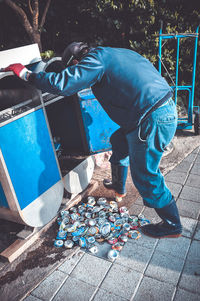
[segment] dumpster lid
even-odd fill
[[[4,68],[11,64],[17,63],[21,63],[23,65],[28,65],[40,62],[41,61],[41,57],[39,49],[38,44],[31,44],[29,45],[28,45],[11,49],[2,51],[0,51],[0,68]],[[13,72],[0,72],[0,79],[4,77],[9,75],[13,75]]]

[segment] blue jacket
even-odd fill
[[[91,50],[77,65],[71,66],[65,69],[61,73],[57,73],[52,72],[48,73],[42,72],[32,74],[29,81],[43,91],[59,95],[70,96],[85,88],[91,87],[94,94],[112,120],[122,127],[128,129],[136,127],[144,115],[161,99],[170,91],[172,90],[166,81],[149,61],[137,53],[131,50],[120,48],[102,47],[98,47]]]

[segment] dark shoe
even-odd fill
[[[166,206],[162,208],[155,208],[156,211],[162,220],[160,223],[154,224],[148,224],[141,227],[141,231],[146,235],[156,238],[162,238],[171,237],[173,238],[180,237],[182,232],[182,226],[180,220],[180,218],[174,197],[171,202]]]
[[[126,195],[126,188],[125,188],[127,176],[128,174],[128,167],[120,166],[111,164],[112,178],[112,180],[105,179],[103,180],[103,184],[106,189],[112,190],[119,194],[122,197]]]

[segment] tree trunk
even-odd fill
[[[46,3],[44,10],[42,15],[40,25],[39,22],[39,4],[38,0],[34,0],[33,5],[33,9],[31,5],[31,0],[28,1],[29,10],[32,18],[32,23],[31,25],[31,21],[28,20],[28,17],[24,10],[18,5],[11,0],[4,0],[7,5],[14,10],[17,15],[18,16],[20,21],[24,27],[26,31],[29,36],[32,43],[37,43],[41,53],[42,49],[41,36],[40,28],[42,28],[45,22],[47,13],[51,2],[51,0],[47,0]]]
[[[34,30],[31,36],[31,40],[33,43],[37,43],[41,53],[42,51],[41,36],[42,35],[38,32],[34,32]]]

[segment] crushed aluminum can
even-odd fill
[[[122,220],[121,219],[117,219],[114,223],[114,225],[115,229],[120,230],[122,226]]]
[[[98,205],[105,205],[107,203],[107,199],[103,197],[102,197],[98,199],[97,202]]]
[[[80,222],[84,222],[85,220],[86,219],[82,216],[80,216],[79,219]]]
[[[116,220],[115,216],[114,215],[110,215],[108,219],[110,219],[108,220],[114,223]]]
[[[136,224],[138,221],[138,217],[134,215],[130,215],[132,216],[129,216],[129,222],[131,223],[135,222]]]
[[[139,222],[140,227],[145,225],[150,224],[150,221],[146,219],[140,219]]]
[[[132,220],[134,221],[130,221],[129,223],[132,230],[133,229],[136,227],[137,228],[139,226],[138,221]]]
[[[105,218],[106,216],[106,212],[102,210],[100,211],[99,212],[99,217],[101,218]]]
[[[74,242],[71,240],[67,240],[64,242],[64,246],[69,249],[73,247],[74,246]]]
[[[80,236],[72,236],[72,241],[75,243],[79,243]]]
[[[91,213],[89,212],[85,212],[85,217],[89,219],[90,217],[91,219]]]
[[[61,225],[62,221],[62,217],[58,217],[57,220],[58,225]]]
[[[80,228],[73,232],[72,231],[72,236],[80,236],[84,233],[85,229],[85,227],[80,227]]]
[[[130,228],[130,224],[126,223],[124,223],[123,226],[123,230],[128,231],[129,231],[131,227]]]
[[[106,236],[110,233],[111,230],[111,226],[109,222],[105,222],[105,223],[101,225],[99,230],[101,234],[105,237]]]
[[[141,237],[141,233],[138,231],[134,230],[130,230],[128,233],[128,237],[132,239],[135,239],[136,240]]]
[[[127,235],[122,235],[118,238],[121,239],[119,240],[125,243],[129,240],[128,239]]]
[[[62,218],[67,217],[69,215],[69,211],[67,210],[61,210],[60,214]]]
[[[118,242],[114,244],[114,246],[113,244],[111,248],[117,251],[121,251],[123,247],[123,245],[122,245]]]
[[[87,242],[90,244],[94,244],[95,242],[96,241],[94,236],[91,236],[87,238]]]
[[[65,226],[65,231],[68,232],[72,233],[72,232],[76,231],[76,227],[77,229],[76,225],[72,224],[69,224]]]
[[[59,230],[57,234],[57,235],[56,239],[59,240],[65,240],[67,236],[67,232],[63,230]]]
[[[63,230],[67,227],[66,226],[69,222],[69,218],[68,217],[64,217],[60,225],[59,230]]]
[[[95,245],[88,248],[88,249],[92,254],[96,254],[98,251],[98,247]]]
[[[105,223],[106,221],[106,219],[104,218],[98,217],[97,220],[98,225],[101,225]]]
[[[93,213],[98,213],[101,209],[101,207],[99,206],[95,206],[93,209]]]
[[[78,220],[80,216],[78,213],[72,213],[71,215],[71,219],[74,221]]]
[[[128,215],[128,211],[127,207],[123,206],[124,207],[120,207],[119,210],[120,213],[127,213]]]
[[[77,208],[74,206],[70,208],[69,211],[75,213],[77,212]]]
[[[79,206],[78,211],[79,214],[81,215],[86,211],[84,207],[83,206]]]
[[[74,226],[77,228],[80,228],[82,224],[80,221],[81,220],[75,220],[77,221],[72,221]]]
[[[113,212],[113,216],[117,219],[115,220],[120,219],[121,219],[120,214],[115,212],[114,214]]]
[[[90,227],[87,232],[87,235],[92,236],[96,235],[99,231],[98,227],[92,226],[94,227]]]
[[[113,261],[119,256],[119,252],[117,250],[111,249],[108,253],[107,258],[108,256],[108,260],[109,258],[112,262]]]
[[[88,204],[94,206],[96,202],[94,197],[90,196],[87,198],[87,200]]]
[[[54,242],[54,246],[57,247],[62,247],[64,243],[63,240],[55,240]]]
[[[86,242],[86,238],[84,237],[80,237],[79,242],[79,246],[83,248],[86,248],[87,244]]]
[[[118,241],[118,239],[114,237],[113,237],[109,239],[108,238],[107,242],[112,245],[116,244]]]
[[[96,224],[96,220],[94,219],[88,219],[88,225],[91,226],[95,226]]]
[[[110,206],[112,209],[117,208],[118,208],[118,206],[117,202],[113,201],[110,201]]]

